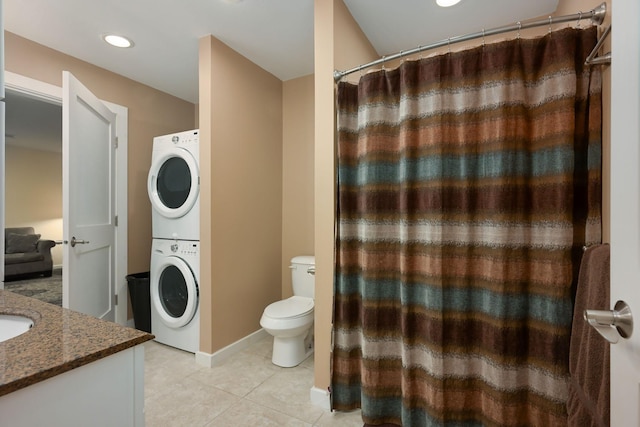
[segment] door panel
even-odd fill
[[[611,116],[611,304],[621,299],[628,303],[637,323],[640,313],[640,131],[639,127],[640,107],[640,34],[638,23],[640,8],[637,0],[615,1],[615,10],[612,17]],[[640,329],[637,324],[630,339],[620,339],[618,343],[611,345],[611,423],[612,427],[640,425],[640,339]]]
[[[63,306],[78,311],[111,321],[115,320],[115,272],[114,257],[115,229],[114,225],[115,211],[114,201],[115,193],[115,115],[70,73],[63,71],[63,232],[65,241],[63,259]]]

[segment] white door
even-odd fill
[[[115,270],[114,265],[115,221],[115,207],[113,202],[115,195],[114,175],[115,161],[115,114],[73,76],[66,70],[63,74],[63,231],[65,243],[63,251],[63,307],[78,311],[107,320],[115,321]]]
[[[640,30],[640,3],[636,0],[616,0],[612,21],[612,54],[611,77],[612,85],[611,154],[611,305],[620,299],[628,303],[636,321],[635,330],[628,340],[620,339],[618,343],[611,346],[611,427],[640,426],[640,326],[638,322],[640,318],[640,89]]]

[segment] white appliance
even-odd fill
[[[161,343],[194,353],[199,350],[200,312],[199,307],[199,280],[200,258],[200,243],[196,241],[187,241],[160,239],[153,239],[152,246],[150,281],[151,313],[151,331],[155,336],[155,340]]]
[[[199,205],[199,130],[191,130],[178,133],[155,137],[153,141],[152,162],[148,177],[148,193],[152,206],[152,235],[154,239],[200,240],[199,229],[200,212]]]

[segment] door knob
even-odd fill
[[[608,341],[613,344],[617,343],[620,337],[629,338],[633,331],[633,319],[631,311],[628,305],[623,301],[617,301],[613,310],[584,310],[584,319],[601,335]]]
[[[77,243],[78,244],[88,244],[91,242],[85,240],[77,239],[73,236],[70,242],[71,247],[75,247]]]

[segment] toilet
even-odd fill
[[[313,352],[314,295],[315,279],[315,258],[311,256],[297,256],[292,258],[290,267],[292,276],[293,290],[293,296],[289,298],[275,302],[266,307],[260,321],[261,327],[274,337],[272,357],[272,364],[283,367],[293,367],[298,365]]]

